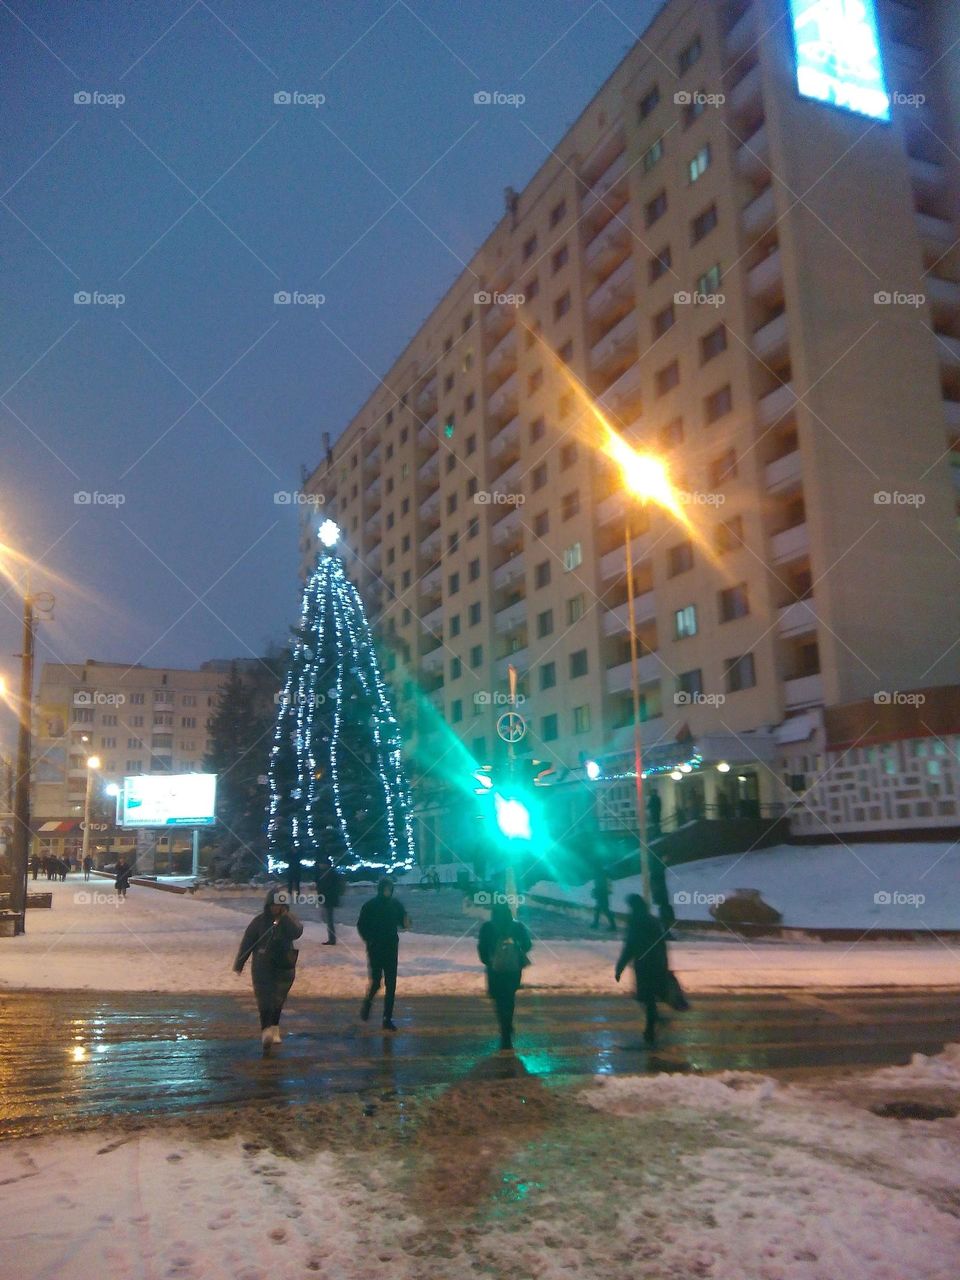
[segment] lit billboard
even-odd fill
[[[890,102],[885,79],[878,29],[875,0],[789,0],[794,33],[797,86],[802,96],[881,121],[890,121]]]
[[[208,826],[214,824],[217,774],[190,773],[175,775],[142,775],[125,777],[118,803],[121,827],[129,828],[152,828]]]

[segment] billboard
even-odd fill
[[[879,38],[875,0],[789,0],[794,36],[798,91],[803,96],[880,121],[889,121],[891,117]]]
[[[191,773],[175,775],[142,775],[125,777],[118,805],[121,826],[128,828],[156,828],[208,826],[215,823],[216,774]]]

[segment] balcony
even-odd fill
[[[497,659],[494,666],[494,674],[497,682],[506,682],[508,678],[508,669],[510,665],[515,666],[521,674],[526,670],[529,662],[529,649],[525,647],[515,652]]]
[[[440,501],[439,489],[437,489],[422,502],[419,507],[419,514],[422,521],[431,525],[439,523]]]
[[[609,693],[623,692],[632,689],[632,663],[628,661],[606,669],[606,686]],[[642,685],[658,679],[663,671],[663,665],[656,653],[648,653],[638,658],[637,665],[638,684]]]
[[[776,207],[772,183],[742,209],[742,222],[744,230],[753,235],[758,236],[771,227],[776,220]]]
[[[949,430],[953,432],[960,432],[960,401],[950,400],[943,400],[945,422]]]
[[[420,413],[434,413],[437,406],[438,376],[434,374],[425,385],[418,395],[416,402],[417,408]]]
[[[914,157],[909,157],[909,168],[910,176],[915,188],[928,194],[935,194],[942,190],[946,182],[946,171],[943,165]]]
[[[783,637],[796,636],[816,630],[817,618],[814,609],[814,601],[810,600],[797,600],[779,609],[778,614],[778,632]]]
[[[431,455],[418,469],[418,479],[423,483],[429,485],[431,492],[439,483],[439,451],[435,451]]]
[[[786,493],[800,486],[802,479],[801,455],[799,449],[795,450],[769,463],[765,468],[765,480],[766,488],[769,493]]]
[[[503,460],[509,457],[511,460],[518,455],[519,447],[520,423],[519,416],[515,416],[503,427],[496,434],[493,438],[490,449],[490,460],[495,472],[499,469]]]
[[[600,271],[607,269],[620,259],[629,249],[631,234],[629,225],[631,214],[629,204],[608,220],[587,244],[584,255],[585,264],[592,271]]]
[[[770,172],[769,160],[770,154],[769,137],[764,123],[739,146],[735,154],[736,170],[743,176],[761,180]]]
[[[633,304],[635,293],[635,268],[631,254],[589,295],[586,305],[586,311],[590,320],[596,320],[608,313],[618,303],[623,304],[627,299]]]
[[[498,381],[502,381],[507,375],[507,371],[515,370],[517,364],[518,336],[517,326],[513,325],[490,351],[486,358],[486,368],[488,372],[497,376]]]
[[[626,352],[632,350],[635,354],[638,317],[635,307],[607,332],[590,350],[590,367],[594,370],[602,370]]]
[[[596,505],[596,524],[599,529],[617,520],[622,526],[626,519],[628,500],[621,489],[611,494]],[[630,499],[631,504],[636,500]]]
[[[817,674],[784,680],[784,693],[786,707],[791,709],[807,706],[823,705],[824,699],[822,676]]]
[[[602,406],[616,413],[622,412],[635,402],[639,394],[642,382],[641,367],[639,361],[632,365],[607,388],[599,399]]]
[[[771,559],[772,563],[779,565],[809,556],[810,547],[809,530],[806,521],[792,527],[772,536],[771,541]]]
[[[758,401],[758,415],[763,426],[771,426],[785,418],[788,414],[794,410],[798,402],[791,383],[785,383],[770,392]]]
[[[379,505],[382,486],[381,483],[381,478],[378,474],[366,487],[364,491],[364,497],[366,505]]]
[[[960,339],[941,333],[935,333],[937,354],[942,366],[954,371],[960,364]]]
[[[948,220],[928,214],[917,212],[916,217],[921,237],[927,244],[939,249],[948,248],[952,245],[955,239],[953,224]]]
[[[628,603],[624,603],[605,612],[602,621],[604,635],[625,634],[629,632],[629,616]],[[649,590],[635,597],[634,606],[635,625],[639,626],[656,618],[656,610],[655,591]]]
[[[522,554],[516,554],[493,571],[492,578],[492,583],[494,590],[501,590],[522,582],[524,577],[524,560]]]
[[[442,565],[439,564],[421,578],[418,586],[420,597],[429,598],[439,597],[442,585]]]
[[[744,13],[729,31],[725,39],[724,46],[727,57],[734,60],[742,56],[756,40],[756,27],[754,6],[750,5]]]
[[[438,445],[438,437],[436,433],[438,422],[437,416],[433,415],[429,420],[421,425],[417,433],[417,440],[418,446],[431,449],[436,449]]]
[[[508,509],[507,514],[494,524],[492,536],[494,545],[499,546],[509,541],[520,532],[521,526],[519,507],[512,505]]]
[[[755,65],[752,69],[737,82],[727,96],[727,107],[731,113],[738,115],[754,104],[760,102],[761,92],[761,77],[759,65]]]
[[[932,275],[927,278],[926,285],[926,292],[937,311],[960,311],[960,282],[955,281]]]
[[[623,578],[626,574],[626,557],[624,545],[620,545],[613,550],[602,556],[600,560],[601,580],[606,581],[616,578]],[[634,564],[646,559],[650,551],[650,533],[645,533],[632,540],[631,549]]]
[[[423,631],[430,632],[436,634],[440,633],[443,619],[443,605],[438,605],[420,617],[420,626]]]
[[[528,607],[526,599],[521,599],[497,611],[494,617],[494,623],[495,631],[499,634],[507,634],[526,624],[528,613]]]
[[[752,342],[752,350],[757,357],[765,361],[770,361],[789,352],[787,315],[784,311],[754,332]]]
[[[584,213],[609,194],[623,178],[627,169],[627,156],[624,148],[584,195],[581,200],[581,212]]]
[[[778,297],[782,295],[783,285],[783,272],[781,252],[778,247],[749,271],[747,277],[748,291],[751,297],[760,299]]]
[[[516,414],[518,406],[519,382],[518,374],[514,372],[488,399],[487,407],[488,415],[498,419],[510,419]]]
[[[440,554],[442,542],[441,532],[438,525],[434,530],[421,540],[418,550],[421,557],[427,562],[431,564],[437,560]]]
[[[422,671],[430,673],[442,672],[447,653],[441,641],[433,648],[420,656],[419,665]]]

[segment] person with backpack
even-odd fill
[[[303,926],[289,908],[288,893],[283,890],[271,889],[267,894],[263,909],[248,925],[241,941],[233,967],[237,975],[242,972],[248,958],[252,958],[252,982],[260,1018],[262,1051],[266,1058],[274,1046],[282,1041],[279,1024],[284,1004],[294,980],[298,953],[293,943],[303,933]]]
[[[494,1001],[500,1033],[500,1049],[506,1051],[512,1050],[516,993],[522,982],[522,971],[529,963],[529,952],[532,946],[530,934],[523,924],[513,918],[510,908],[506,903],[495,903],[492,908],[490,919],[481,926],[478,939],[478,956],[486,971],[488,996]]]
[[[363,904],[358,918],[357,929],[367,948],[370,983],[361,1008],[361,1020],[368,1021],[373,1001],[382,983],[385,988],[382,1026],[385,1031],[393,1031],[397,1029],[392,1020],[396,989],[399,945],[399,931],[410,929],[411,922],[402,903],[394,897],[393,881],[385,877],[379,881],[376,896]]]

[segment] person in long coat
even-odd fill
[[[269,1056],[273,1046],[281,1041],[279,1022],[286,999],[294,980],[298,953],[292,944],[303,933],[303,926],[290,910],[283,890],[270,889],[262,911],[250,921],[244,933],[234,964],[234,972],[242,973],[248,957],[251,961],[253,987],[260,1017],[261,1041],[264,1056]]]
[[[115,890],[121,899],[125,899],[127,892],[129,888],[132,869],[122,856],[118,861],[115,868]]]
[[[651,914],[644,898],[638,894],[630,894],[627,901],[630,912],[624,944],[614,973],[618,983],[627,965],[633,965],[636,981],[636,999],[644,1005],[646,1017],[643,1041],[649,1046],[655,1043],[655,1028],[658,1018],[656,1001],[668,999],[669,966],[664,926]]]
[[[511,1050],[513,1046],[513,1027],[516,993],[522,983],[522,971],[529,963],[529,952],[532,946],[530,934],[523,924],[513,918],[510,908],[506,903],[497,903],[492,907],[490,919],[481,926],[478,938],[478,955],[486,970],[488,996],[494,1001],[500,1032],[500,1050]]]

